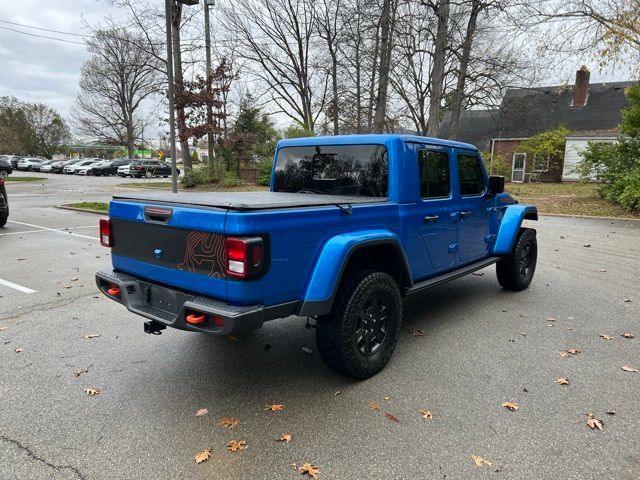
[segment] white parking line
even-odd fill
[[[29,294],[36,293],[36,291],[22,286],[6,280],[0,279],[0,285],[4,285],[5,286],[19,291],[25,293]]]
[[[44,230],[40,229],[38,230],[22,231],[14,232],[0,233],[0,236],[19,235],[34,233],[50,232],[48,230]],[[71,230],[82,229],[86,229],[88,228],[95,229],[98,227],[95,225],[90,225],[92,226],[72,227],[60,229],[56,229],[62,232],[67,232]]]
[[[90,236],[73,233],[67,230],[54,229],[42,226],[21,222],[14,221],[12,220],[8,220],[9,223],[31,227],[39,229],[43,231],[48,231],[60,233],[62,234],[74,236],[82,238],[94,240],[98,240],[98,238]]]

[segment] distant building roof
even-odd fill
[[[629,105],[623,90],[636,82],[589,83],[589,73],[585,66],[577,72],[575,85],[560,85],[544,87],[510,89],[506,93],[498,110],[470,110],[461,112],[458,135],[454,139],[476,145],[481,150],[487,148],[491,138],[527,138],[539,133],[563,125],[581,137],[616,136],[618,126],[621,121],[621,110]],[[438,137],[447,139],[451,121],[451,116],[448,112],[441,123]]]

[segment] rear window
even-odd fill
[[[388,197],[388,157],[386,147],[379,145],[319,145],[315,146],[285,147],[280,149],[276,160],[274,190],[280,192],[298,192],[376,197]]]

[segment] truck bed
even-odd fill
[[[123,201],[148,202],[166,204],[174,204],[213,208],[218,208],[241,211],[304,207],[309,207],[335,205],[376,203],[387,202],[387,198],[356,196],[328,195],[309,193],[293,193],[262,191],[258,192],[180,192],[176,194],[168,192],[151,192],[139,194],[122,193],[114,195],[113,199]]]

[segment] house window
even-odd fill
[[[420,150],[418,156],[418,161],[420,184],[420,193],[422,198],[427,198],[448,197],[450,193],[450,185],[449,164],[448,155],[444,152],[425,150]]]
[[[549,155],[537,155],[534,157],[533,170],[535,172],[549,172]]]
[[[512,172],[512,182],[524,182],[524,175],[526,164],[526,153],[513,153]]]

